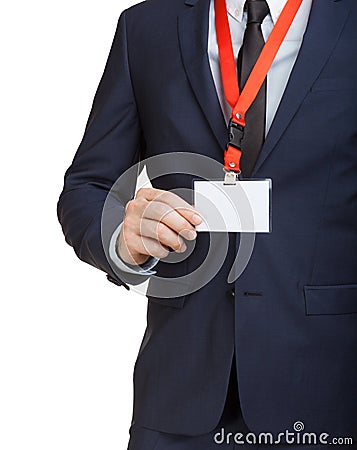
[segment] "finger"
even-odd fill
[[[175,222],[175,218],[167,218],[166,222],[166,226],[170,228],[170,223],[172,232],[177,236],[179,233],[184,238],[188,240],[194,240],[197,235],[195,228],[180,215],[178,214],[167,205],[159,202],[151,201],[150,202],[143,199],[136,200],[132,200],[127,208],[127,213],[124,218],[123,225],[123,231],[130,232],[138,235],[142,234],[141,223],[144,220],[150,220],[155,222],[157,227],[158,223],[160,223],[168,213],[173,212],[178,215]],[[152,229],[149,237],[156,238],[157,240],[157,232]],[[173,244],[173,247],[176,248],[176,240]],[[161,231],[165,234],[164,230]]]
[[[168,248],[160,243],[158,240],[143,236],[136,236],[131,242],[130,246],[135,248],[135,251],[142,254],[152,256],[161,259],[167,257],[170,253]]]
[[[187,247],[185,243],[181,237],[164,223],[149,219],[142,219],[140,223],[139,230],[139,234],[145,237],[149,237],[158,241],[165,246],[169,247],[178,252],[184,252]]]
[[[202,220],[199,214],[192,205],[191,205],[175,193],[168,191],[150,188],[141,188],[137,193],[138,198],[144,198],[148,201],[159,201],[166,204],[177,211],[181,215],[189,222],[193,225],[201,224]]]
[[[197,234],[194,227],[183,216],[166,204],[158,201],[150,201],[147,205],[143,212],[143,218],[154,220],[157,222],[161,222],[178,234],[182,235],[186,239],[191,240],[195,239]]]

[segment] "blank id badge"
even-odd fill
[[[202,223],[196,227],[197,232],[209,231],[212,232],[241,232],[270,233],[272,230],[272,208],[271,204],[272,190],[272,179],[250,179],[248,180],[238,180],[228,183],[222,180],[203,181],[199,180],[193,180],[194,190],[194,207],[202,217]]]

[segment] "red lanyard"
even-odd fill
[[[245,116],[248,110],[254,101],[261,87],[289,29],[301,5],[303,0],[288,0],[263,49],[241,93],[239,91],[238,79],[228,18],[226,4],[226,0],[215,0],[216,31],[218,44],[221,71],[225,95],[228,102],[232,108],[232,113],[229,128],[229,138],[230,140],[224,155],[224,167],[226,170],[233,171],[240,173],[240,166],[241,152],[240,142],[243,136],[245,124]]]

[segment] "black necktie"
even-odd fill
[[[242,46],[239,52],[238,59],[238,73],[240,92],[242,92],[244,86],[265,44],[261,29],[261,25],[264,19],[269,13],[269,8],[266,0],[247,0],[246,4],[248,20]],[[265,139],[266,98],[266,79],[254,102],[246,114],[246,124],[243,139],[241,143],[242,147],[241,168],[243,177],[250,177]]]

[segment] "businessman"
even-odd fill
[[[272,179],[272,233],[257,234],[252,256],[242,275],[232,284],[227,278],[242,236],[230,232],[226,258],[217,274],[206,285],[179,296],[148,295],[147,326],[134,371],[134,407],[129,450],[203,450],[219,448],[263,448],[266,443],[282,448],[321,448],[334,438],[347,437],[357,440],[357,62],[357,3],[353,0],[303,0],[286,33],[272,64],[245,117],[244,135],[241,142],[241,175],[247,180]],[[65,177],[65,185],[58,204],[58,214],[67,241],[81,259],[105,272],[109,281],[128,287],[154,275],[174,279],[194,271],[203,262],[209,246],[208,233],[195,233],[201,220],[191,202],[175,189],[192,187],[192,176],[175,172],[152,180],[152,188],[142,189],[134,196],[135,182],[121,198],[113,196],[108,220],[103,225],[102,214],[108,194],[117,179],[140,160],[167,153],[187,152],[200,154],[224,164],[231,137],[227,131],[233,109],[224,80],[224,65],[218,35],[217,7],[223,2],[208,0],[148,0],[122,12],[103,76],[98,88],[82,142]],[[226,0],[225,4],[239,89],[242,93],[257,61],[286,6],[287,0]],[[316,440],[298,441],[297,435],[303,431],[316,434]],[[183,257],[174,265],[165,261],[172,252]],[[274,434],[274,441],[257,439],[263,432]],[[294,442],[279,434],[288,430],[296,435]],[[184,254],[193,241],[195,247],[185,259]]]

